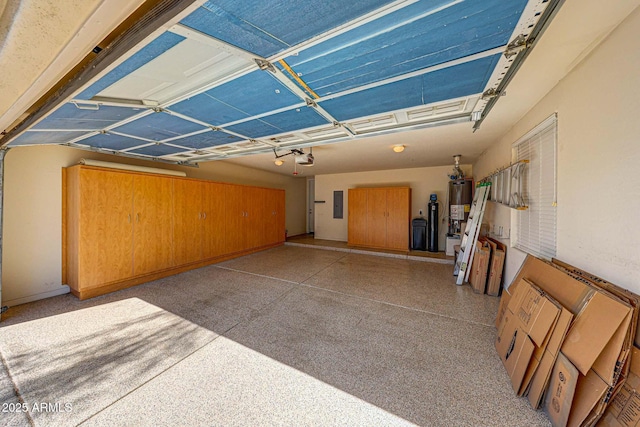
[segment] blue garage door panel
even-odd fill
[[[296,109],[283,112],[262,118],[262,120],[278,128],[283,132],[287,132],[297,130],[323,125],[330,123],[329,121],[319,114],[318,114],[314,108],[305,106]]]
[[[75,99],[90,99],[119,80],[131,73],[162,54],[176,45],[186,39],[183,37],[170,32],[166,32],[161,35],[110,72],[79,94]]]
[[[211,2],[207,2],[202,6],[181,21],[180,23],[208,35],[255,54],[265,57],[285,49],[288,47],[285,43],[255,27],[221,8]]]
[[[65,143],[89,133],[90,132],[75,131],[35,132],[31,131],[27,131],[12,141],[8,146],[32,145],[43,144],[56,144]]]
[[[267,135],[271,135],[281,133],[282,131],[275,127],[269,124],[258,119],[247,122],[242,123],[228,127],[227,129],[245,136],[248,138],[258,138]]]
[[[139,137],[158,141],[206,129],[205,127],[166,113],[154,113],[113,129],[113,131]]]
[[[273,1],[257,0],[218,0],[208,2],[180,22],[185,25],[228,43],[264,57],[268,57],[338,26],[391,2],[382,0],[341,1],[337,0],[307,0],[303,2],[294,0],[277,0]]]
[[[97,110],[92,109],[94,106],[90,106],[79,108],[71,103],[67,103],[32,128],[37,129],[76,129],[101,130],[108,126],[133,116],[142,112],[144,110],[137,108],[133,108],[106,106],[99,106]]]
[[[186,115],[216,126],[297,104],[303,101],[278,81],[267,71],[258,70],[247,74],[227,83],[214,88],[204,93],[169,107],[170,110]]]
[[[218,126],[230,122],[250,117],[244,112],[239,110],[212,97],[206,93],[202,93],[180,102],[166,109],[197,119],[208,124]]]
[[[121,150],[145,144],[145,141],[143,141],[118,135],[108,134],[98,134],[78,142],[78,144],[87,145],[96,148],[103,148],[113,150]]]
[[[260,114],[293,105],[303,101],[273,77],[271,73],[267,71],[258,70],[247,74],[230,82],[207,91],[206,93],[222,102],[232,106],[239,110],[244,112],[250,116]]]
[[[242,140],[241,138],[221,131],[211,131],[171,141],[169,142],[172,144],[178,145],[195,149],[200,149],[237,142]]]
[[[501,0],[468,0],[451,6],[432,14],[429,12],[452,2],[445,0],[430,2],[418,2],[304,51],[298,55],[287,58],[289,64],[317,94],[324,96],[411,72],[506,45],[526,5],[526,0],[505,1]]]
[[[155,144],[153,145],[129,151],[128,153],[140,154],[157,157],[160,156],[180,153],[181,152],[186,152],[191,150],[186,150],[182,148],[175,147],[162,144]]]
[[[401,109],[413,107],[475,94],[482,92],[501,55],[497,54],[491,57],[484,58],[422,75],[362,91],[325,101],[320,103],[329,113],[341,121]]]
[[[226,128],[232,131],[252,138],[256,138],[318,126],[330,123],[326,119],[321,116],[311,107],[302,107],[299,108],[264,117],[260,119],[242,123]]]

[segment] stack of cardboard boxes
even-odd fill
[[[506,252],[506,246],[498,241],[487,237],[481,237],[477,241],[473,256],[469,278],[469,282],[475,293],[486,293],[493,296],[499,296],[502,289],[502,276]]]
[[[631,356],[629,377],[623,383],[621,389],[608,406],[603,417],[598,424],[604,427],[634,427],[640,425],[640,349],[633,347]]]
[[[629,374],[630,356],[634,346],[638,315],[638,296],[589,274],[559,261],[547,262],[528,256],[508,291],[503,293],[496,323],[498,330],[496,349],[510,377],[515,393],[528,397],[530,404],[537,409],[543,406],[554,426],[591,426],[598,422],[613,399],[622,388]],[[602,420],[613,419],[613,414]]]

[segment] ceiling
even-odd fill
[[[135,47],[28,130],[11,139],[9,146],[56,144],[153,160],[188,163],[221,160],[286,174],[293,172],[293,156],[286,156],[281,167],[274,165],[274,156],[289,153],[292,148],[312,149],[317,163],[312,167],[297,167],[304,175],[451,164],[453,154],[463,154],[463,163],[469,163],[510,128],[583,57],[638,5],[638,1],[621,1],[605,7],[595,0],[568,0],[511,82],[506,96],[500,98],[477,132],[473,133],[472,113],[482,114],[490,98],[482,94],[497,87],[516,56],[503,55],[518,34],[528,35],[549,2],[484,0],[392,1],[370,0],[338,5],[336,1],[216,1],[198,2]],[[393,144],[405,144],[405,151],[397,154],[390,151]]]

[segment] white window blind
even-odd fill
[[[514,153],[517,161],[524,160],[529,160],[523,179],[523,193],[528,209],[516,212],[516,238],[515,247],[521,250],[541,258],[550,259],[556,256],[556,208],[557,154],[557,116],[554,114],[528,133],[514,144]]]

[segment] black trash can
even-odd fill
[[[427,247],[426,237],[427,227],[427,220],[423,218],[414,218],[412,221],[412,241],[411,250],[417,250],[426,251]]]

